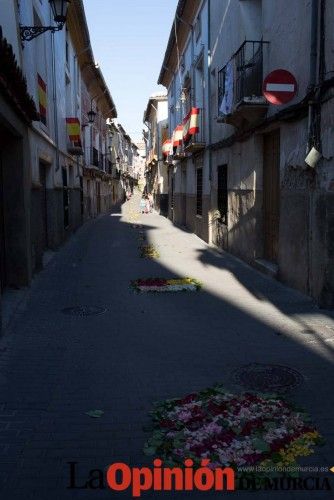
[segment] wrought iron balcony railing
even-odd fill
[[[229,61],[218,73],[218,117],[224,120],[224,118],[235,113],[236,109],[243,105],[267,106],[266,100],[262,95],[263,73],[263,52],[264,48],[270,42],[260,41],[245,41]]]
[[[198,130],[196,133],[191,134],[188,140],[184,141],[184,151],[189,153],[194,152],[201,150],[205,148],[205,138],[204,115],[204,108],[191,108],[193,109],[197,109],[198,113],[196,117],[195,123]],[[190,127],[193,125],[191,123]]]

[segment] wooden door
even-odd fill
[[[263,195],[264,239],[264,258],[273,262],[277,262],[278,256],[279,234],[280,191],[280,132],[278,130],[264,136],[264,148],[263,171]]]

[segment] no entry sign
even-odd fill
[[[293,99],[297,91],[297,83],[295,77],[288,71],[282,69],[278,69],[270,73],[265,79],[263,83],[263,94],[268,101],[273,104],[278,105],[286,103]]]

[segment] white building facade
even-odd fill
[[[3,0],[1,4],[0,23],[3,29],[1,33],[0,133],[1,139],[1,190],[0,208],[5,217],[1,218],[1,289],[12,286],[28,285],[34,272],[42,268],[45,252],[55,249],[80,226],[86,215],[86,201],[90,197],[90,207],[96,207],[97,214],[110,210],[113,202],[112,192],[109,130],[105,120],[117,117],[115,106],[100,70],[95,64],[82,0],[69,1],[66,22],[61,30],[52,31],[43,27],[56,27],[50,2],[46,0],[29,0],[18,2]],[[87,188],[87,172],[92,166],[93,146],[97,148],[98,156],[97,175]],[[91,109],[95,113],[93,123],[88,122]],[[31,36],[31,32],[42,31],[36,36]]]
[[[168,103],[167,94],[163,92],[159,92],[151,95],[148,101],[144,116],[143,121],[147,128],[146,139],[146,168],[145,172],[146,182],[146,191],[153,195],[155,208],[162,215],[167,215],[168,211],[168,171],[167,166],[164,160],[163,151],[163,145],[167,139],[169,134],[168,115]]]
[[[205,147],[210,142],[208,125],[210,111],[207,81],[208,65],[208,37],[209,29],[208,6],[207,2],[179,2],[174,23],[171,32],[163,64],[158,82],[166,86],[168,90],[169,125],[172,154],[168,156],[167,161],[169,168],[169,216],[177,225],[186,226],[208,242],[209,236],[210,187],[209,177],[208,152]],[[184,143],[183,138],[184,124],[188,123],[194,110],[197,114],[194,133]]]
[[[175,223],[186,226],[206,241],[213,243],[314,297],[325,306],[334,305],[333,238],[330,228],[333,222],[333,152],[332,129],[333,106],[332,95],[334,57],[331,51],[333,34],[330,27],[334,17],[334,4],[328,0],[295,2],[267,0],[206,0],[200,1],[180,0],[177,9],[158,82],[166,86],[168,93],[170,129],[177,135],[178,124],[184,129],[186,112],[195,107],[198,114],[194,136],[186,141],[174,140],[172,154],[167,159],[170,175],[169,216]],[[270,102],[263,96],[264,79],[275,70],[283,70],[293,76],[296,82],[293,94],[288,102]],[[313,146],[320,154],[320,160],[310,166],[304,160]]]

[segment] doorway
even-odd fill
[[[0,291],[2,291],[6,285],[6,258],[5,237],[5,233],[4,210],[3,187],[3,168],[2,155],[0,150]]]
[[[47,167],[44,163],[40,162],[39,167],[39,175],[41,187],[41,233],[40,237],[41,239],[40,243],[42,252],[46,250],[48,246],[48,230],[47,219],[48,215],[47,206]]]
[[[186,226],[187,217],[186,216],[186,210],[187,202],[186,198],[187,194],[187,190],[186,186],[187,182],[187,178],[186,167],[182,167],[181,172],[181,207],[180,222],[182,226]]]
[[[272,132],[264,135],[264,140],[263,151],[264,155],[263,160],[263,209],[264,231],[264,258],[272,262],[276,263],[278,259],[279,235],[280,192],[280,131],[276,130]]]
[[[25,160],[28,154],[24,150],[23,135],[14,135],[15,131],[9,130],[0,123],[0,286],[1,290],[11,287],[18,287],[28,284],[30,277],[30,242],[28,242],[28,221],[29,213],[27,209],[25,166]]]
[[[171,183],[170,200],[170,207],[171,219],[174,220],[174,181],[174,174],[175,173],[171,172]]]
[[[98,182],[96,183],[97,197],[97,214],[98,216],[101,212],[101,186],[100,182]]]
[[[63,202],[64,222],[64,229],[67,229],[69,226],[69,196],[68,183],[68,179],[67,168],[63,166],[62,170],[63,190]]]

